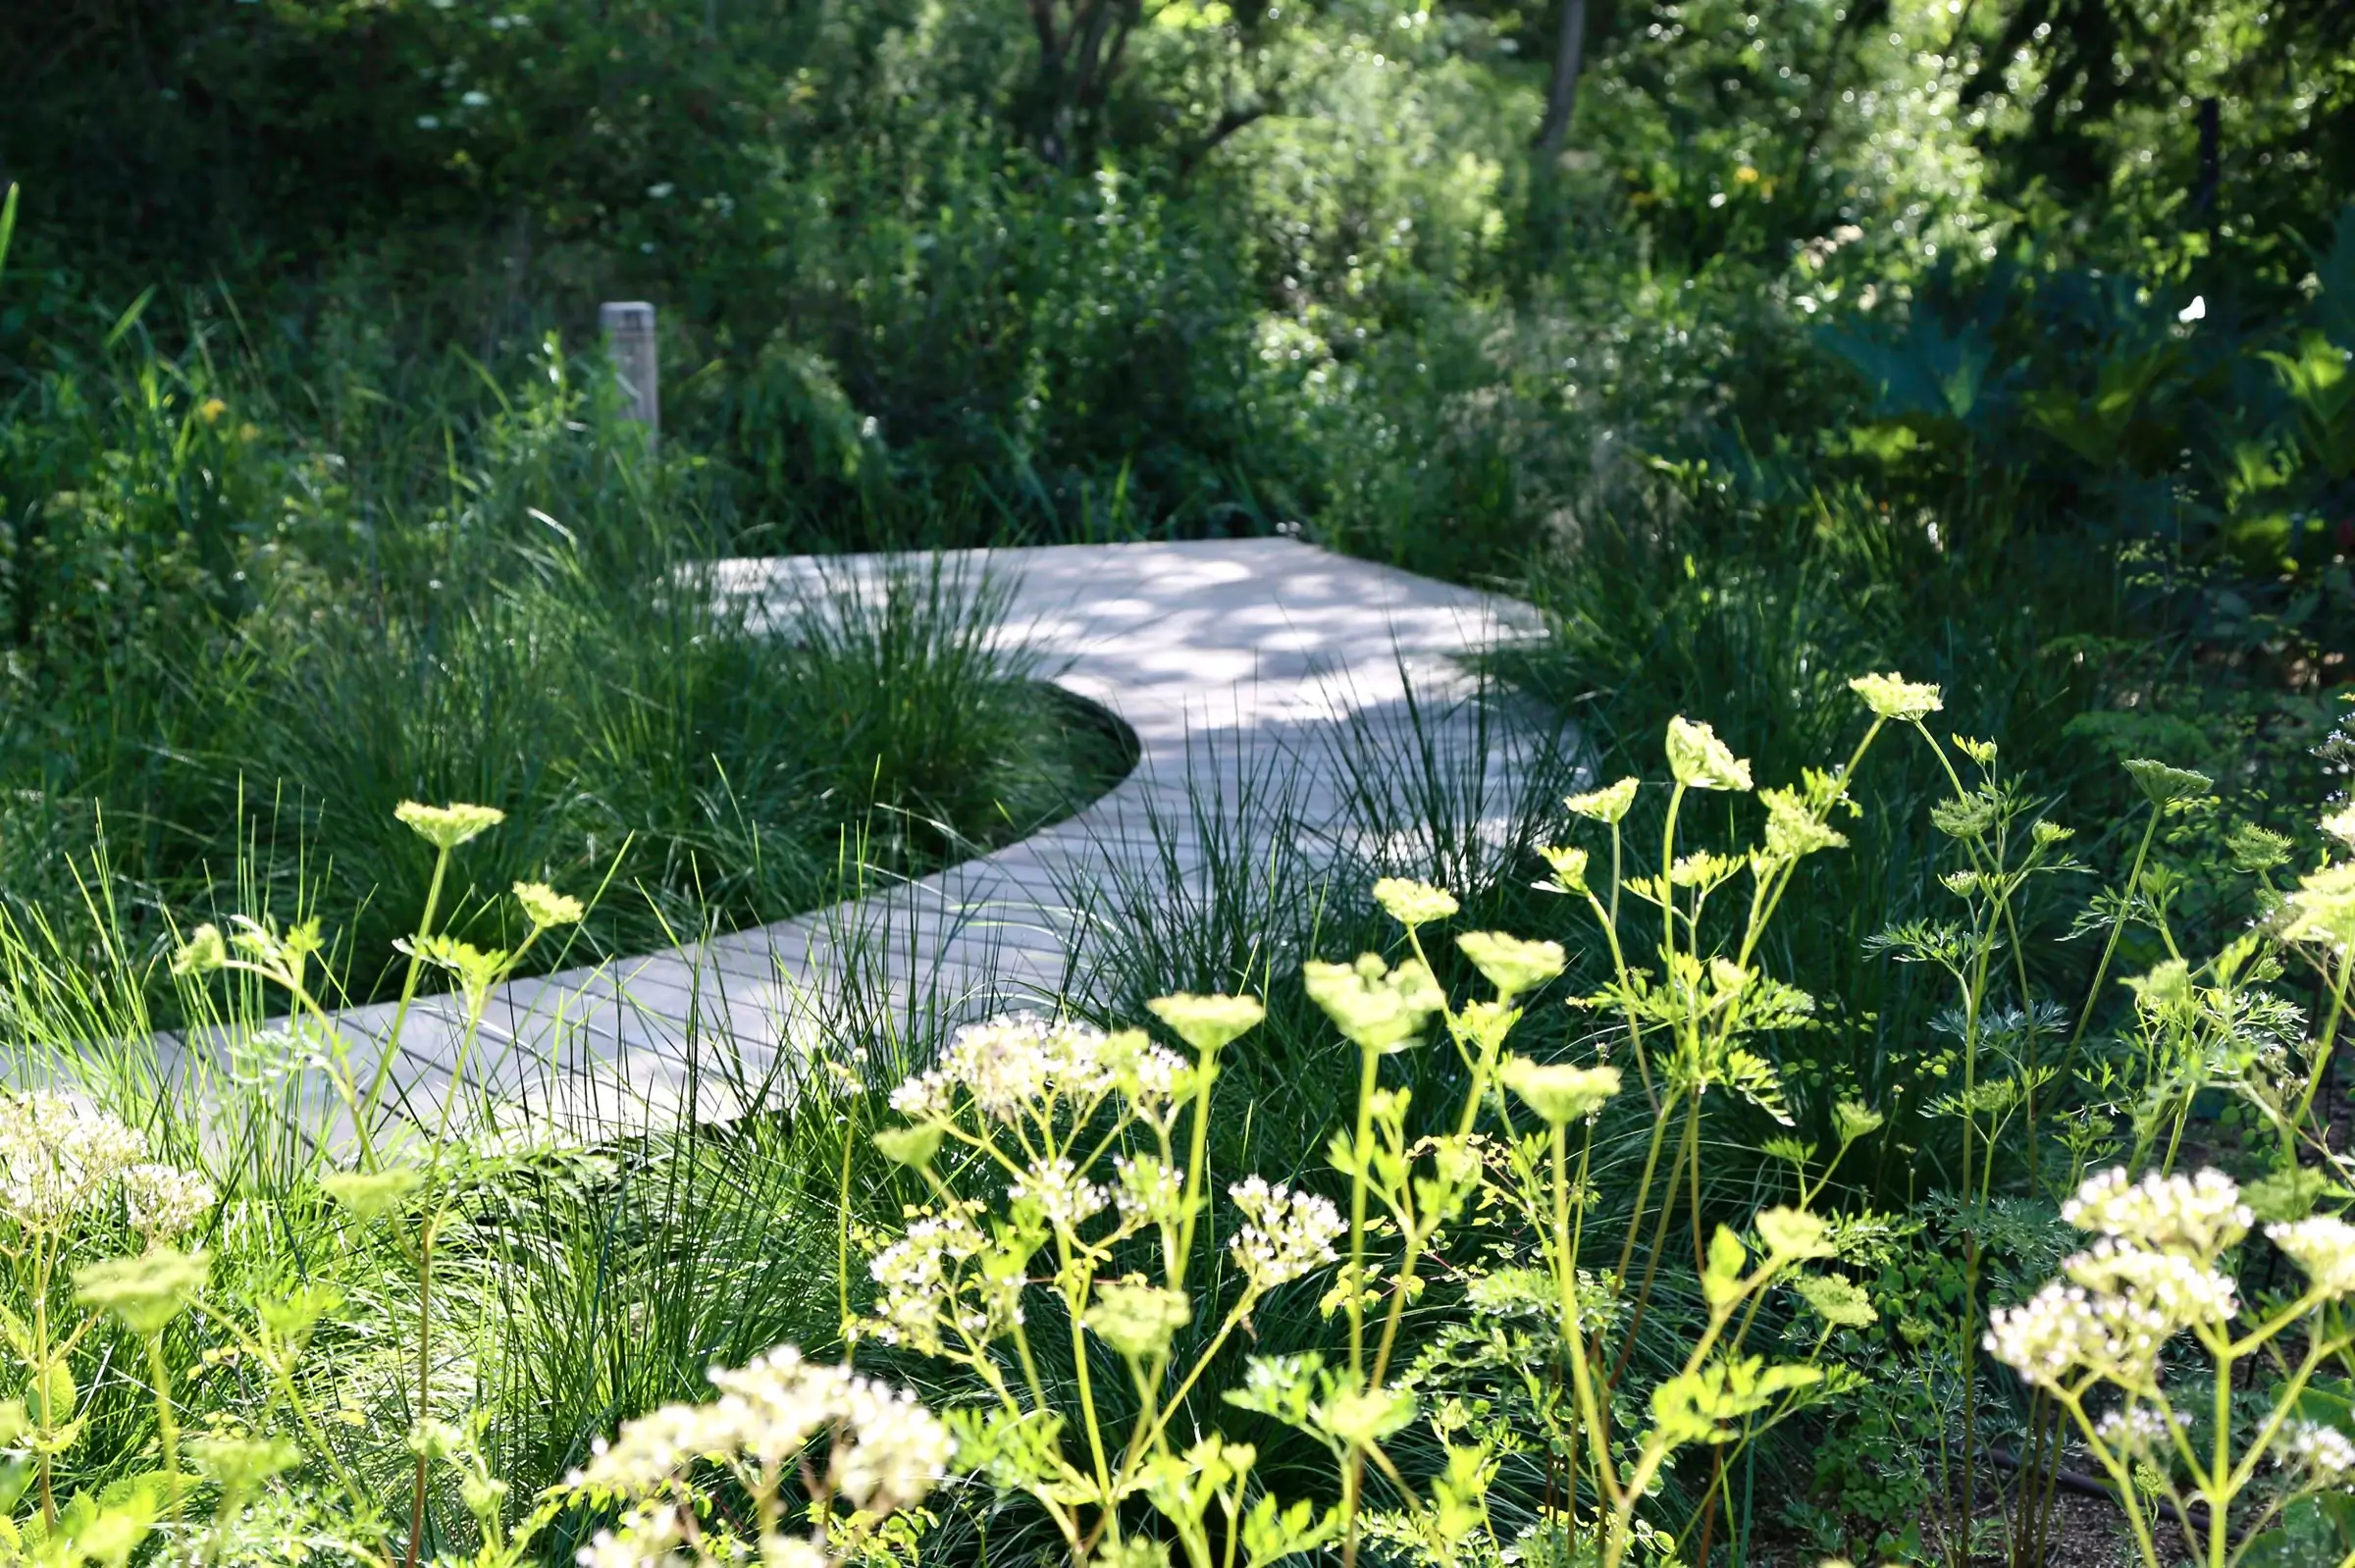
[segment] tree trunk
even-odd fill
[[[1562,0],[1559,29],[1546,105],[1537,144],[1543,158],[1549,161],[1560,152],[1574,114],[1579,77],[1582,69],[1588,8],[1586,0]]]

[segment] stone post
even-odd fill
[[[628,415],[646,426],[651,440],[659,434],[659,379],[655,309],[650,302],[628,301],[601,303],[600,325],[623,392],[628,400]]]

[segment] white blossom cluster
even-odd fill
[[[2166,1414],[2148,1405],[2138,1403],[2105,1412],[2095,1424],[2095,1435],[2114,1450],[2140,1455],[2159,1451],[2170,1440],[2170,1424],[2178,1432],[2188,1428],[2191,1418],[2181,1413]]]
[[[920,1502],[942,1476],[955,1451],[948,1429],[907,1391],[855,1374],[845,1367],[806,1361],[796,1347],[780,1345],[740,1370],[714,1369],[708,1375],[719,1396],[704,1405],[670,1404],[625,1424],[611,1443],[601,1442],[590,1462],[567,1479],[569,1487],[606,1497],[652,1500],[666,1495],[698,1460],[736,1464],[752,1483],[791,1473],[786,1467],[820,1434],[831,1434],[821,1493],[866,1513],[883,1514]],[[674,1508],[641,1508],[620,1531],[604,1531],[577,1556],[584,1568],[607,1568],[672,1560],[672,1548],[685,1537],[684,1520]],[[822,1546],[824,1520],[815,1520],[815,1540],[805,1542],[783,1538],[762,1543],[763,1560],[821,1564],[831,1559]]]
[[[2192,1176],[2150,1175],[2134,1182],[2120,1169],[2090,1176],[2061,1211],[2071,1224],[2101,1233],[2092,1246],[2063,1261],[2063,1275],[2023,1305],[1993,1313],[1985,1348],[2031,1383],[2055,1387],[2080,1372],[2137,1390],[2152,1385],[2160,1347],[2179,1331],[2219,1329],[2238,1314],[2235,1286],[2218,1261],[2247,1234],[2255,1221],[2235,1182],[2212,1169]],[[2267,1236],[2306,1274],[2314,1292],[2330,1299],[2355,1294],[2355,1226],[2335,1216],[2319,1216],[2265,1228]]]
[[[43,1091],[0,1096],[0,1215],[26,1230],[60,1235],[106,1215],[124,1215],[151,1247],[179,1239],[195,1228],[218,1202],[216,1189],[198,1174],[147,1159],[146,1138],[117,1118],[71,1095]],[[111,1206],[119,1192],[123,1208]]]
[[[2316,1216],[2296,1222],[2268,1226],[2266,1235],[2307,1275],[2313,1287],[2327,1297],[2339,1298],[2355,1292],[2355,1227],[2336,1217]]]
[[[1114,1167],[1116,1180],[1113,1198],[1125,1219],[1134,1223],[1157,1225],[1178,1225],[1185,1209],[1182,1173],[1149,1153],[1136,1156],[1115,1156]]]
[[[52,1232],[69,1228],[94,1208],[126,1170],[146,1156],[145,1138],[114,1117],[62,1093],[34,1092],[7,1096],[0,1117],[0,1211],[28,1230]]]
[[[2326,1486],[2343,1483],[2350,1474],[2355,1474],[2355,1442],[2339,1428],[2316,1422],[2304,1421],[2286,1424],[2276,1437],[2273,1454],[2284,1467],[2304,1472],[2313,1483]]]
[[[2064,1280],[2050,1282],[2025,1304],[1992,1313],[1985,1348],[2030,1383],[2058,1388],[2074,1374],[2090,1374],[2133,1390],[2151,1385],[2163,1343],[2185,1329],[2220,1327],[2237,1315],[2234,1281],[2216,1266],[2218,1258],[2246,1234],[2254,1220],[2235,1183],[2213,1170],[2192,1176],[2150,1175],[2137,1182],[2116,1168],[2088,1177],[2062,1210],[2064,1219],[2100,1236],[2091,1247],[2063,1261]]]
[[[2021,1306],[1995,1310],[1983,1347],[2031,1385],[2060,1388],[2073,1372],[2090,1371],[2135,1388],[2148,1385],[2161,1347],[2175,1330],[2163,1315],[2127,1298],[2093,1294],[2082,1287],[2054,1281]]]
[[[1112,1201],[1112,1195],[1103,1187],[1084,1179],[1068,1157],[1033,1162],[1020,1178],[1009,1186],[1006,1194],[1012,1204],[1034,1204],[1047,1223],[1068,1229],[1074,1228],[1103,1211]]]
[[[219,1200],[215,1189],[202,1176],[163,1163],[145,1162],[125,1168],[120,1176],[130,1223],[152,1246],[181,1238],[193,1230]]]
[[[1334,1242],[1344,1232],[1344,1223],[1336,1207],[1330,1200],[1253,1176],[1229,1187],[1230,1197],[1246,1221],[1230,1241],[1230,1252],[1255,1293],[1264,1292],[1337,1260]]]
[[[2172,1253],[2150,1251],[2114,1236],[2104,1236],[2092,1247],[2063,1261],[2063,1273],[2074,1283],[2096,1294],[2120,1297],[2141,1304],[2175,1329],[2224,1324],[2238,1312],[2234,1281],[2193,1259]]]
[[[946,1347],[942,1335],[944,1328],[977,1343],[986,1343],[1022,1321],[1020,1298],[1022,1282],[1018,1269],[994,1277],[977,1263],[992,1245],[969,1205],[916,1218],[903,1235],[869,1260],[869,1274],[881,1290],[863,1331],[884,1343],[905,1345],[929,1354],[941,1354]]]
[[[2123,1169],[2112,1169],[2088,1177],[2062,1210],[2062,1219],[2079,1228],[2125,1239],[2149,1249],[2212,1259],[2244,1236],[2254,1222],[2252,1212],[2241,1202],[2238,1186],[2220,1172],[2206,1169],[2193,1177],[2149,1174],[2139,1182],[2130,1181]]]
[[[936,1067],[904,1080],[889,1097],[892,1108],[916,1120],[945,1118],[955,1110],[960,1089],[985,1114],[1005,1124],[1043,1108],[1051,1098],[1087,1105],[1118,1087],[1146,1115],[1157,1117],[1180,1090],[1188,1071],[1180,1058],[1133,1033],[1111,1035],[1083,1022],[1020,1015],[959,1029]]]

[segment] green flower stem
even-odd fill
[[[242,1352],[255,1358],[268,1370],[276,1389],[262,1411],[265,1418],[280,1397],[284,1399],[307,1440],[329,1468],[343,1492],[356,1520],[372,1519],[377,1513],[372,1495],[363,1490],[344,1464],[339,1451],[330,1443],[292,1379],[290,1364],[268,1343],[244,1332],[234,1317],[200,1298],[196,1305],[230,1333]]]
[[[147,1349],[151,1383],[156,1404],[160,1447],[169,1497],[170,1517],[176,1524],[180,1521],[183,1507],[183,1481],[180,1460],[178,1421],[172,1394],[170,1375],[163,1348],[163,1335],[160,1331],[148,1336]]]
[[[1371,1385],[1378,1387],[1384,1384],[1423,1248],[1433,1228],[1419,1223],[1405,1227],[1404,1250],[1377,1352]],[[1473,1075],[1458,1120],[1453,1140],[1459,1144],[1471,1134],[1487,1095],[1501,1038],[1487,1043],[1473,1067]],[[1417,934],[1411,927],[1408,936],[1419,959],[1430,968]]]
[[[1178,1245],[1171,1272],[1172,1288],[1182,1289],[1195,1232],[1196,1220],[1203,1203],[1202,1193],[1206,1184],[1207,1129],[1213,1084],[1217,1069],[1217,1050],[1203,1051],[1197,1070],[1198,1079],[1191,1117],[1184,1207],[1180,1219]]]
[[[2102,989],[2131,909],[2132,901],[2164,809],[2154,802],[2144,833],[2139,843],[2121,898],[2118,916],[2113,922],[2084,1002],[2067,1047],[2067,1056],[2072,1058],[2083,1037],[2102,993]]]
[[[1182,1405],[1187,1394],[1210,1366],[1232,1333],[1245,1319],[1256,1298],[1246,1292],[1230,1309],[1222,1325],[1177,1388],[1160,1406],[1160,1412],[1146,1436],[1147,1443],[1157,1444],[1165,1439],[1168,1421]]]
[[[439,1211],[425,1224],[420,1242],[416,1373],[417,1414],[421,1422],[430,1415],[430,1372],[432,1271],[436,1234],[441,1217]],[[421,1447],[414,1466],[409,1535],[403,1557],[403,1568],[415,1568],[421,1552],[428,1478],[428,1459]]]
[[[1350,1244],[1350,1269],[1345,1303],[1349,1329],[1350,1362],[1353,1385],[1362,1390],[1366,1385],[1364,1377],[1362,1297],[1365,1278],[1364,1272],[1368,1152],[1372,1141],[1372,1101],[1378,1086],[1380,1052],[1361,1046],[1361,1069],[1352,1168]]]
[[[34,1239],[33,1331],[33,1363],[31,1369],[39,1393],[34,1431],[40,1444],[35,1467],[44,1524],[53,1530],[58,1519],[54,1493],[52,1440],[56,1428],[52,1406],[51,1347],[48,1308],[52,1262],[46,1244],[46,1233],[39,1233]]]
[[[426,939],[430,937],[452,850],[445,846],[439,848],[416,935],[413,940],[391,1030],[383,1047],[366,1101],[367,1116],[362,1124],[369,1125],[381,1107],[381,1097],[389,1081],[390,1071],[421,976],[423,965],[422,952]]]
[[[2292,1123],[2299,1126],[2305,1125],[2320,1085],[2328,1072],[2336,1033],[2346,1011],[2350,973],[2355,967],[2355,952],[2341,956],[2336,980],[2331,980],[2326,970],[2326,979],[2331,991],[2331,1004],[2314,1057],[2314,1063]],[[2287,1157],[2294,1161],[2294,1151],[2285,1151]]]
[[[1101,1424],[1093,1397],[1088,1351],[1082,1320],[1084,1313],[1084,1290],[1067,1293],[1068,1313],[1079,1405],[1104,1511],[1100,1528],[1108,1529],[1114,1542],[1121,1539],[1117,1505],[1108,1456],[1102,1435]]]
[[[1678,1188],[1698,1116],[1698,1098],[1687,1098],[1684,1126],[1668,1176],[1665,1192],[1628,1330],[1605,1386],[1615,1388],[1631,1360],[1638,1333],[1643,1323],[1676,1204]],[[1667,1124],[1663,1117],[1660,1126]]]
[[[1569,1204],[1565,1177],[1566,1128],[1558,1123],[1551,1126],[1550,1153],[1553,1189],[1553,1222],[1557,1294],[1561,1312],[1565,1350],[1581,1419],[1590,1437],[1588,1442],[1599,1494],[1615,1511],[1623,1497],[1611,1457],[1608,1428],[1586,1354],[1586,1339],[1576,1295],[1575,1246],[1567,1215]]]

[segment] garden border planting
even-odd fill
[[[1011,589],[1003,634],[1042,655],[1054,683],[1112,711],[1135,733],[1140,759],[1125,781],[1084,810],[1025,839],[920,879],[889,885],[793,919],[683,943],[661,953],[507,983],[492,999],[470,1048],[455,996],[418,999],[401,1022],[390,1104],[416,1120],[441,1105],[453,1081],[534,1126],[606,1137],[695,1114],[721,1119],[767,1097],[851,993],[882,1000],[903,1019],[968,1019],[1086,994],[1090,896],[1146,862],[1189,876],[1202,868],[1201,822],[1191,805],[1206,789],[1283,771],[1288,808],[1261,831],[1292,832],[1330,856],[1353,852],[1341,827],[1349,771],[1332,743],[1344,721],[1411,706],[1430,745],[1496,748],[1499,737],[1475,719],[1468,656],[1537,625],[1526,605],[1281,539],[985,549],[947,556],[950,567],[1005,576]],[[796,601],[848,579],[880,583],[894,556],[736,559],[721,568],[723,591],[758,596],[782,627]],[[362,1050],[392,1036],[396,1005],[380,1003],[339,1016]],[[1511,759],[1485,769],[1494,810],[1510,810]]]

